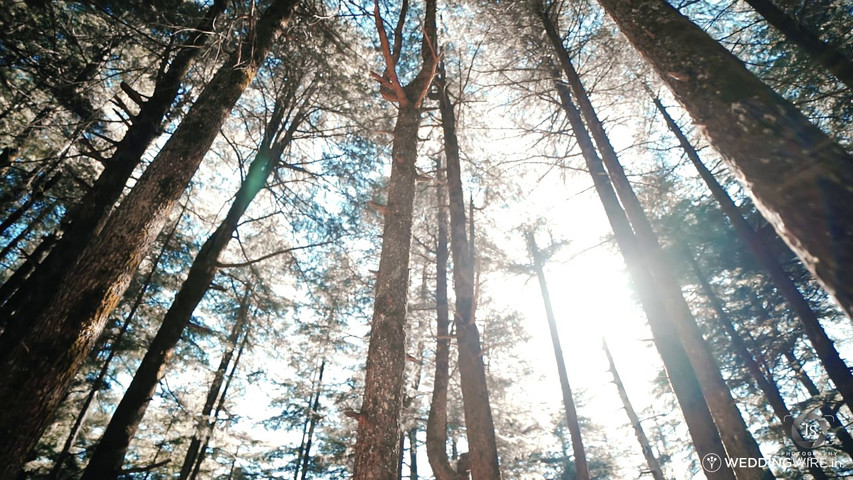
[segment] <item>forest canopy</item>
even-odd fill
[[[0,422],[0,480],[344,478],[388,480],[607,479],[624,478],[738,480],[847,478],[853,473],[853,6],[844,1],[486,0],[13,0],[0,17]]]

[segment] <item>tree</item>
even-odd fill
[[[437,63],[435,24],[436,0],[426,0],[421,47],[421,67],[412,81],[404,86],[399,79],[398,64],[401,56],[408,1],[403,1],[394,35],[393,49],[388,38],[377,0],[374,4],[374,15],[386,69],[384,75],[374,74],[380,85],[380,94],[398,107],[393,136],[391,176],[388,183],[387,204],[383,207],[384,221],[379,269],[377,274],[374,309],[365,376],[365,392],[360,412],[354,414],[358,421],[358,438],[355,449],[354,478],[358,480],[380,479],[391,480],[396,478],[398,457],[405,360],[405,332],[414,192],[417,173],[415,163],[417,159],[418,131],[422,104],[435,74]]]
[[[7,410],[0,421],[0,479],[5,480],[15,474],[42,432],[82,361],[89,352],[109,313],[116,305],[132,274],[165,222],[165,218],[190,180],[232,106],[249,84],[285,23],[290,19],[296,2],[286,0],[272,4],[257,23],[251,38],[244,39],[240,48],[217,73],[178,128],[117,211],[112,215],[97,240],[88,244],[81,254],[81,260],[63,276],[49,301],[23,308],[16,314],[31,321],[32,326],[21,342],[8,344],[5,331],[0,340],[2,355],[0,400],[16,408]],[[36,396],[42,398],[40,402],[27,401]]]
[[[742,63],[666,2],[646,0],[629,4],[611,0],[600,0],[601,4],[635,48],[646,58],[707,136],[777,232],[836,300],[849,317],[853,318],[853,297],[851,232],[853,195],[848,186],[853,183],[853,173],[848,167],[853,159],[844,149],[808,121],[796,108],[776,94],[747,70]]]

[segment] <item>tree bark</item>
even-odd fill
[[[315,389],[313,401],[309,408],[307,414],[309,418],[308,430],[306,436],[304,450],[301,461],[301,480],[305,480],[310,463],[310,452],[313,440],[313,436],[316,425],[320,417],[319,413],[320,403],[320,398],[322,391],[322,383],[324,370],[326,362],[324,358],[321,363],[319,370],[317,383]]]
[[[664,118],[668,127],[677,138],[681,146],[729,220],[737,235],[748,249],[779,292],[785,299],[798,319],[807,337],[810,341],[830,377],[835,384],[849,408],[853,411],[853,376],[832,342],[821,326],[817,315],[794,283],[768,248],[744,218],[732,199],[702,162],[696,151],[658,99],[653,97],[655,105]]]
[[[139,113],[133,117],[131,126],[117,146],[92,188],[62,220],[65,234],[38,269],[29,277],[24,288],[0,310],[0,316],[18,317],[24,325],[15,325],[16,336],[22,337],[26,332],[27,319],[17,309],[26,309],[26,305],[46,301],[50,287],[58,282],[63,274],[75,265],[80,258],[80,254],[94,236],[100,232],[124,190],[128,180],[140,161],[147,148],[159,133],[164,118],[175,101],[183,79],[212,29],[214,21],[226,7],[228,0],[215,0],[193,35],[182,45],[166,72],[159,79],[151,96],[140,108]],[[168,49],[163,55],[169,55]]]
[[[609,363],[609,369],[613,377],[613,382],[616,387],[626,413],[633,428],[650,473],[654,480],[665,480],[665,478],[660,463],[655,455],[650,442],[646,435],[639,418],[632,405],[619,375],[605,339],[602,336],[602,346]]]
[[[793,440],[792,431],[796,427],[793,422],[794,418],[787,406],[775,382],[769,376],[764,373],[744,342],[741,336],[734,327],[730,318],[725,309],[721,300],[717,295],[706,276],[687,247],[682,244],[682,255],[690,266],[703,294],[710,303],[719,324],[729,338],[731,347],[744,364],[747,371],[761,391],[783,428],[786,437],[791,438],[794,445],[798,451],[803,452],[808,451]],[[828,476],[819,466],[808,463],[808,469],[815,480],[828,480]]]
[[[838,144],[809,122],[805,116],[749,72],[739,60],[666,2],[659,0],[637,0],[630,2],[614,0],[598,0],[635,48],[650,62],[723,157],[765,217],[849,316],[853,319],[853,171],[850,167],[853,157]]]
[[[816,62],[831,72],[836,78],[844,83],[848,88],[853,89],[853,61],[839,49],[825,42],[809,29],[787,14],[770,0],[744,0],[749,5],[771,25],[781,32],[785,39],[801,48]]]
[[[556,86],[563,107],[571,126],[615,236],[618,245],[638,293],[658,350],[664,364],[670,384],[677,398],[696,450],[701,460],[714,455],[721,460],[725,457],[725,450],[692,366],[668,319],[669,315],[656,287],[656,282],[638,245],[629,221],[610,182],[608,175],[599,159],[579,112],[573,103],[566,85],[556,82]],[[735,479],[734,473],[724,462],[720,469],[712,472],[704,471],[709,480]]]
[[[239,220],[268,179],[291,140],[303,116],[301,112],[295,115],[283,136],[273,144],[274,139],[281,126],[285,109],[280,100],[269,124],[262,144],[246,175],[224,220],[205,242],[196,257],[172,304],[164,317],[162,324],[137,370],[132,381],[117,408],[98,446],[92,456],[81,480],[96,480],[114,477],[120,470],[125,454],[160,380],[164,377],[175,348],[182,334],[190,322],[193,313],[212,283],[218,270],[218,257],[230,241],[237,228]]]
[[[33,324],[21,341],[5,342],[6,331],[0,339],[0,403],[7,406],[0,419],[0,480],[12,478],[38,439],[73,378],[128,284],[133,273],[161,229],[169,213],[192,177],[232,107],[253,78],[283,26],[289,19],[298,0],[282,0],[271,5],[256,24],[256,28],[203,91],[178,128],[107,223],[99,236],[91,240],[81,254],[80,259],[50,290],[53,294],[46,301],[29,305],[19,312]]]
[[[11,252],[19,247],[24,240],[24,239],[28,237],[36,227],[40,225],[49,214],[53,212],[56,204],[50,203],[42,206],[35,218],[31,219],[20,233],[10,240],[9,243],[0,250],[0,262],[2,262]],[[21,248],[18,257],[26,255]]]
[[[391,173],[388,184],[379,268],[376,280],[375,297],[365,376],[365,390],[360,413],[355,414],[358,421],[353,478],[357,480],[395,480],[398,475],[398,463],[401,450],[399,443],[401,437],[400,418],[404,395],[405,329],[408,296],[409,264],[413,205],[417,173],[416,166],[421,104],[434,75],[437,56],[435,26],[436,0],[427,0],[425,7],[424,33],[421,47],[422,63],[421,68],[414,80],[404,87],[398,83],[395,54],[399,57],[400,51],[392,52],[379,11],[378,2],[374,3],[377,28],[381,38],[388,80],[380,86],[380,93],[399,105],[393,136]],[[399,25],[403,25],[406,19],[400,18]]]
[[[447,182],[449,198],[451,256],[453,260],[453,278],[455,297],[455,322],[457,335],[458,361],[471,466],[472,480],[499,479],[500,473],[496,442],[479,334],[475,317],[473,246],[468,237],[461,177],[461,170],[454,107],[449,98],[443,66],[438,75],[439,104],[447,165]]]
[[[559,378],[561,387],[567,426],[570,434],[577,480],[589,480],[590,476],[588,464],[584,447],[577,413],[568,377],[554,314],[544,272],[544,259],[536,244],[533,233],[528,231],[526,235],[529,250],[533,261],[533,265],[539,282],[542,295],[554,351]]]
[[[669,314],[670,324],[674,327],[697,376],[704,396],[729,457],[734,458],[763,458],[758,445],[750,433],[720,372],[719,367],[701,333],[683,295],[679,284],[662,253],[656,236],[614,150],[564,46],[562,40],[549,16],[545,12],[542,16],[545,29],[566,76],[573,95],[601,154],[601,159],[606,167],[611,181],[622,204],[660,291]],[[773,478],[772,472],[765,468],[749,468],[737,467],[738,478],[757,480]]]

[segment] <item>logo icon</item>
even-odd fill
[[[830,428],[829,422],[819,413],[819,409],[813,409],[802,413],[794,419],[791,428],[791,433],[793,441],[799,446],[805,449],[813,449],[822,445],[827,441]]]
[[[722,465],[722,461],[719,455],[715,453],[707,453],[702,459],[702,466],[704,470],[710,473],[716,472],[720,469]]]

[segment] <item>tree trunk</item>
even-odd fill
[[[24,229],[12,239],[9,242],[0,252],[0,263],[14,250],[22,243],[24,239],[30,235],[35,228],[41,224],[44,220],[55,208],[55,204],[51,203],[46,205],[43,205],[36,217],[29,221]],[[21,249],[18,257],[27,255]]]
[[[853,61],[839,49],[825,42],[809,29],[787,14],[770,0],[744,0],[749,5],[771,25],[781,32],[786,40],[798,46],[803,50],[816,62],[831,72],[836,78],[844,83],[848,88],[853,89]]]
[[[65,232],[53,251],[27,281],[26,286],[0,311],[2,315],[24,318],[16,312],[30,304],[39,304],[47,300],[51,286],[60,281],[62,275],[77,263],[83,250],[104,226],[114,206],[121,196],[130,177],[150,144],[160,132],[162,122],[177,97],[182,80],[212,29],[214,21],[225,8],[229,0],[216,0],[187,42],[182,46],[165,73],[160,77],[150,98],[142,105],[131,126],[117,146],[92,188],[62,220]],[[25,325],[17,325],[15,329],[21,338],[26,332],[26,318]],[[170,54],[167,49],[163,56]]]
[[[56,460],[52,469],[48,476],[48,480],[57,480],[70,454],[71,449],[76,441],[91,405],[102,386],[113,360],[118,352],[117,348],[127,331],[152,282],[153,277],[163,257],[169,248],[169,244],[177,230],[184,212],[178,217],[173,227],[163,240],[163,245],[143,281],[142,286],[116,336],[112,339],[109,353],[91,386],[90,390],[84,401],[67,437],[62,449]]]
[[[663,116],[669,128],[677,138],[681,146],[731,223],[737,235],[746,246],[763,270],[785,299],[800,322],[807,337],[810,341],[830,377],[837,387],[849,408],[853,411],[853,376],[832,342],[823,329],[816,314],[797,287],[765,244],[748,223],[728,194],[702,162],[696,151],[658,99],[654,97],[654,103]]]
[[[792,433],[797,426],[793,424],[794,419],[773,379],[764,373],[758,363],[748,349],[741,336],[736,330],[721,301],[714,291],[709,281],[691,253],[685,245],[682,245],[682,255],[690,266],[703,294],[708,300],[716,315],[717,321],[729,338],[731,347],[744,364],[748,373],[762,392],[775,415],[782,425],[786,437],[791,438],[799,453],[808,451],[793,440]],[[828,476],[819,466],[808,463],[808,469],[815,480],[828,480]]]
[[[218,270],[218,257],[227,245],[237,228],[239,220],[263,186],[289,144],[303,115],[299,112],[288,127],[287,131],[275,144],[271,144],[280,128],[285,110],[281,102],[277,102],[276,110],[264,136],[264,140],[224,220],[202,246],[152,342],[124,396],[115,411],[112,418],[81,479],[92,480],[111,478],[119,472],[127,449],[140,423],[160,381],[165,375],[176,345],[191,319],[193,312],[204,296],[213,281]]]
[[[637,241],[646,257],[669,314],[669,318],[678,335],[696,374],[729,458],[763,458],[758,446],[750,433],[724,380],[709,347],[703,338],[690,309],[682,294],[680,286],[663,254],[643,208],[635,194],[614,150],[563,45],[562,40],[549,16],[542,14],[543,24],[585,121],[598,147],[612,183],[635,232]],[[738,479],[759,480],[773,478],[770,469],[737,467]]]
[[[554,314],[544,273],[544,259],[536,244],[533,233],[529,231],[526,233],[528,246],[539,283],[542,295],[554,351],[562,393],[567,425],[570,435],[577,478],[579,480],[589,480],[590,476],[588,464],[584,447],[577,413],[568,377]]]
[[[427,0],[425,7],[424,33],[421,47],[422,61],[421,69],[413,81],[404,87],[398,83],[395,58],[388,41],[377,2],[375,9],[375,19],[380,37],[389,81],[380,85],[380,93],[399,104],[393,136],[391,174],[388,182],[379,269],[376,280],[374,308],[365,374],[365,389],[361,409],[355,416],[358,420],[353,476],[354,480],[392,480],[397,478],[401,436],[400,417],[403,402],[405,355],[405,329],[408,295],[410,244],[411,240],[413,205],[417,173],[416,166],[421,103],[432,81],[437,54],[433,47],[436,43],[436,0]],[[402,29],[405,19],[401,18],[399,24]]]
[[[640,420],[629,399],[606,342],[602,336],[602,346],[609,364],[609,369],[613,377],[613,382],[616,387],[626,413],[633,428],[644,457],[649,468],[649,472],[652,476],[654,480],[665,480],[661,466],[643,429]]]
[[[226,349],[221,358],[220,363],[215,373],[202,409],[200,420],[201,425],[198,425],[192,438],[179,474],[179,480],[186,480],[190,475],[198,457],[203,438],[207,438],[211,423],[215,423],[215,418],[211,418],[211,414],[220,395],[231,361],[238,346],[238,341],[249,320],[249,304],[251,292],[251,286],[247,286],[239,308],[238,316],[226,341],[225,345]]]
[[[54,293],[46,301],[28,305],[20,311],[33,325],[22,340],[5,341],[6,331],[0,339],[0,403],[7,406],[0,419],[0,480],[7,480],[15,474],[43,431],[83,360],[88,353],[139,264],[218,133],[228,113],[254,76],[284,24],[288,21],[298,0],[282,0],[271,5],[256,24],[256,29],[205,88],[178,128],[107,223],[99,236],[91,240],[80,256],[81,260],[48,290]]]
[[[0,235],[2,235],[5,231],[16,223],[38,202],[44,199],[45,192],[58,182],[62,177],[61,173],[56,173],[51,177],[38,189],[30,193],[29,198],[21,205],[13,211],[9,213],[6,217],[0,224]]]
[[[428,461],[437,480],[465,480],[468,476],[461,476],[451,467],[447,454],[447,401],[449,377],[449,353],[450,349],[449,312],[447,281],[447,265],[449,256],[448,245],[447,214],[446,175],[440,159],[436,159],[437,240],[436,253],[436,335],[435,368],[432,394],[426,428],[426,446]]]
[[[853,159],[842,147],[813,125],[791,104],[779,96],[748,71],[740,61],[667,3],[659,0],[598,0],[636,49],[650,62],[723,157],[765,217],[851,318],[853,318],[853,172],[850,167]]]
[[[321,363],[319,371],[317,384],[315,388],[313,401],[307,413],[309,418],[309,423],[302,460],[301,471],[301,480],[306,480],[307,471],[310,465],[310,452],[313,440],[313,436],[316,424],[320,417],[319,413],[320,403],[320,398],[322,391],[322,383],[325,364],[325,358]]]
[[[657,347],[665,367],[669,381],[678,401],[689,430],[695,449],[703,462],[708,458],[715,458],[721,461],[725,456],[725,450],[692,366],[668,319],[669,314],[655,286],[656,282],[637,243],[632,229],[593,145],[579,112],[572,101],[566,85],[556,82],[557,90],[592,179],[614,233],[618,245],[638,293]],[[734,472],[723,462],[719,470],[704,472],[709,480],[734,480]]]
[[[500,479],[500,474],[495,435],[478,328],[475,323],[474,268],[472,245],[467,236],[464,200],[454,107],[448,95],[446,80],[442,66],[438,76],[439,104],[447,165],[447,183],[449,195],[450,235],[455,300],[455,322],[457,334],[458,360],[472,475],[472,480]]]
[[[45,235],[31,254],[27,255],[25,260],[3,284],[0,288],[0,304],[8,300],[15,292],[21,288],[29,276],[45,258],[56,244],[58,240],[57,233],[53,233]],[[0,326],[5,327],[8,321],[8,317],[0,315]]]

